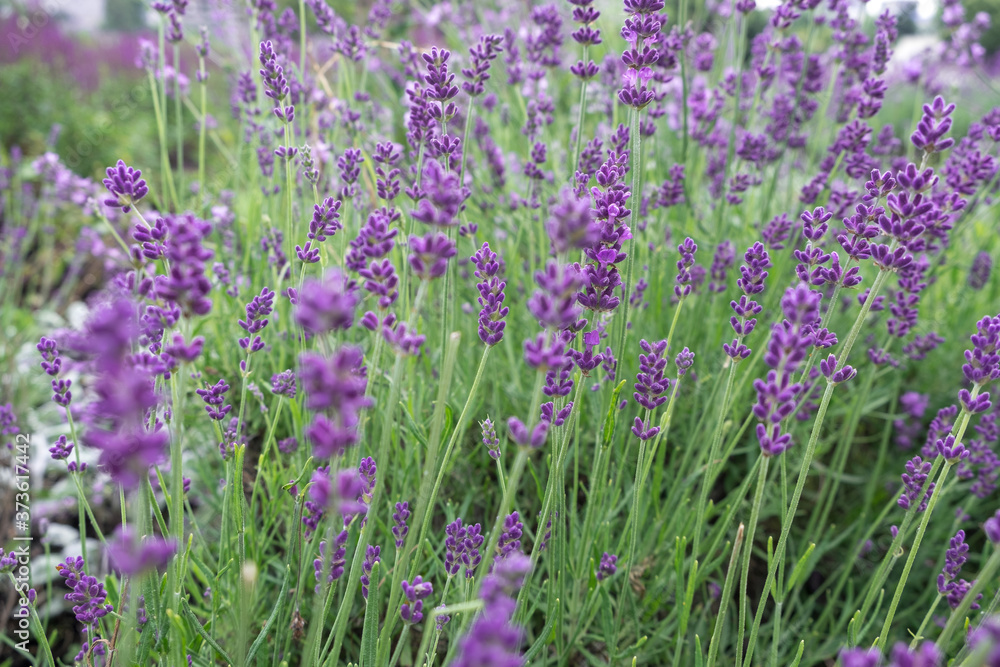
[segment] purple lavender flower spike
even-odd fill
[[[481,423],[482,435],[482,440],[487,449],[489,456],[496,461],[500,458],[500,443],[496,431],[494,423],[488,418]]]
[[[1000,509],[995,514],[984,522],[984,531],[988,539],[994,544],[1000,544]]]
[[[359,300],[354,283],[335,268],[330,268],[322,280],[309,279],[304,284],[298,295],[294,316],[295,321],[310,333],[318,334],[339,330],[347,330],[353,325],[355,309]]]
[[[513,596],[521,586],[530,567],[530,559],[520,552],[513,552],[504,560],[496,564],[491,575],[484,580],[480,592],[480,598],[485,602],[483,612],[476,619],[466,635],[459,642],[456,657],[449,667],[478,667],[484,665],[501,665],[505,667],[522,667],[525,663],[524,657],[518,653],[523,637],[522,631],[511,623],[516,604]]]
[[[957,578],[962,566],[967,559],[969,547],[965,542],[965,533],[962,529],[949,541],[949,547],[946,552],[945,564],[942,571],[937,580],[939,594],[945,596],[951,608],[956,609],[962,602],[972,584],[963,579]],[[979,605],[974,601],[969,608],[973,610],[978,609]],[[976,600],[980,599],[983,595],[979,594]]]
[[[147,571],[164,567],[177,552],[177,542],[172,539],[165,539],[154,536],[148,536],[140,542],[137,536],[131,530],[119,531],[117,537],[108,545],[108,552],[112,563],[117,571],[123,574],[131,576]]]
[[[363,572],[360,578],[362,586],[362,593],[364,600],[368,599],[369,586],[371,585],[370,575],[375,564],[381,562],[380,554],[381,548],[377,545],[368,545],[365,558],[362,565]]]
[[[74,603],[73,609],[76,619],[83,627],[83,632],[87,638],[83,643],[80,651],[75,658],[74,662],[82,662],[85,655],[91,654],[101,656],[106,654],[106,644],[100,641],[99,628],[99,620],[114,611],[113,605],[107,602],[107,594],[102,583],[95,577],[86,574],[83,569],[85,564],[83,558],[79,556],[75,558],[70,557],[63,563],[56,565],[59,575],[65,579],[65,584],[72,590],[64,596],[67,601]]]
[[[523,530],[523,525],[520,520],[518,511],[514,511],[506,517],[503,524],[503,529],[497,544],[493,567],[495,569],[498,564],[513,554],[519,552]]]
[[[906,463],[906,472],[902,474],[903,489],[897,503],[902,509],[908,509],[920,500],[917,511],[921,513],[925,510],[931,494],[935,485],[932,481],[924,492],[924,487],[932,467],[931,461],[923,461],[919,455]]]
[[[222,406],[225,401],[225,394],[231,387],[221,378],[215,385],[211,385],[206,389],[199,389],[195,391],[203,400],[206,404],[206,409],[210,418],[217,421],[221,421],[232,410],[232,405],[228,405]]]
[[[584,284],[584,277],[574,264],[561,266],[555,261],[550,259],[543,271],[536,272],[535,280],[539,287],[528,301],[528,309],[542,327],[553,330],[560,330],[570,328],[577,322],[582,310],[576,302],[577,293]]]
[[[1000,315],[993,317],[984,317],[977,324],[977,333],[971,336],[972,350],[965,350],[965,358],[967,363],[963,365],[962,369],[967,381],[973,384],[982,386],[1000,378]]]
[[[445,570],[448,576],[451,577],[458,573],[461,568],[462,560],[465,554],[465,540],[468,533],[467,529],[463,526],[461,518],[456,519],[445,527],[445,532],[447,536],[445,542]]]
[[[479,337],[487,346],[497,345],[502,339],[506,324],[504,320],[510,309],[504,305],[506,283],[502,278],[503,266],[496,253],[491,250],[489,244],[484,242],[482,247],[469,259],[476,265],[475,276],[479,281],[476,286],[479,292],[478,302],[481,308],[479,316]]]
[[[418,575],[414,579],[412,584],[404,579],[401,585],[405,599],[400,611],[401,617],[405,622],[415,624],[420,622],[423,618],[422,610],[423,608],[423,600],[433,594],[433,588],[431,582],[425,582],[422,577]]]
[[[346,565],[346,543],[350,533],[345,528],[335,537],[327,560],[327,552],[328,545],[325,540],[320,542],[319,549],[319,557],[313,561],[314,575],[317,583],[313,590],[318,594],[322,589],[321,585],[324,572],[327,572],[326,581],[328,585],[339,579],[344,573]]]
[[[571,248],[582,249],[591,247],[600,240],[600,230],[594,220],[589,198],[578,198],[569,187],[561,189],[557,202],[550,210],[550,216],[545,226],[556,254],[568,252]]]
[[[128,213],[134,205],[138,203],[148,192],[146,181],[141,178],[141,171],[127,166],[123,160],[119,160],[115,166],[106,169],[107,177],[102,181],[112,196],[104,201],[107,206],[114,207],[121,207],[123,213]]]
[[[674,294],[677,299],[683,299],[691,294],[695,281],[695,275],[692,270],[695,265],[695,253],[697,250],[697,246],[691,238],[686,238],[684,242],[678,246],[678,250],[681,256],[677,263],[678,273],[676,277],[676,284],[674,288]]]
[[[612,576],[616,573],[618,556],[609,554],[605,551],[601,557],[596,576],[597,580],[601,581]]]
[[[293,370],[289,369],[273,375],[271,379],[272,385],[272,393],[289,398],[294,398],[296,394],[296,378]]]
[[[640,354],[639,358],[640,368],[634,388],[633,396],[640,405],[648,410],[654,410],[665,402],[667,398],[664,394],[669,390],[670,382],[664,375],[667,363],[666,352],[667,340],[662,340],[652,344],[643,339],[639,344],[645,354]]]
[[[981,290],[988,284],[992,268],[992,259],[990,255],[987,251],[980,251],[973,260],[968,277],[968,284],[971,289],[976,290]]]
[[[397,549],[402,548],[404,541],[409,529],[407,523],[411,514],[408,502],[397,502],[395,506],[395,512],[391,515],[394,522],[392,529],[392,533],[395,539],[395,544]]]
[[[74,447],[74,443],[67,441],[67,437],[64,435],[60,435],[57,439],[49,451],[54,460],[66,460],[70,455]]]
[[[951,114],[956,108],[954,104],[946,104],[942,96],[936,96],[931,105],[923,105],[923,115],[918,124],[917,129],[911,136],[911,141],[916,148],[921,149],[927,154],[944,151],[954,145],[954,139],[943,137],[950,130],[952,123]]]
[[[443,276],[446,270],[448,260],[457,254],[455,243],[449,239],[445,234],[439,232],[426,234],[424,237],[410,236],[409,245],[411,252],[409,256],[409,263],[413,271],[420,279],[429,280]]]

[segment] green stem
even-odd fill
[[[778,564],[783,559],[788,537],[809,472],[835,385],[829,381],[816,416],[790,503],[783,520],[781,532],[773,560],[768,569],[768,574],[758,606],[750,636],[744,665],[750,666],[764,609],[777,571]],[[881,288],[888,278],[890,271],[880,270],[865,302],[841,349],[836,370],[840,370],[846,364],[851,350],[859,335],[863,324]],[[890,251],[895,247],[895,241],[890,246]]]
[[[636,221],[641,202],[640,183],[641,159],[641,142],[639,116],[639,109],[631,109],[631,122],[632,158],[631,163],[632,179],[630,201],[632,212],[630,219],[632,226],[637,228]],[[618,356],[623,356],[628,333],[628,323],[633,274],[635,246],[635,231],[628,240],[626,260],[626,279],[622,296],[621,307],[624,312],[615,324],[619,331],[617,352]]]
[[[728,605],[735,579],[733,575],[737,570],[736,565],[744,535],[745,525],[741,523],[738,528],[736,538],[734,542],[732,552],[720,602],[720,606],[710,643],[706,667],[713,667],[718,650]]]
[[[884,650],[893,618],[907,581],[910,571],[915,560],[933,510],[944,491],[944,483],[951,468],[956,461],[949,460],[945,462],[923,515],[898,583],[888,612],[877,641],[880,650]],[[963,407],[962,411],[953,428],[956,446],[960,444],[972,414]],[[974,400],[980,392],[982,385],[974,384],[970,399]]]
[[[738,637],[736,646],[737,654],[736,664],[740,665],[746,623],[747,601],[746,597],[753,546],[753,542],[762,502],[764,489],[771,457],[761,454],[761,463],[758,476],[758,481],[753,502],[746,540],[746,545],[743,551],[739,597]],[[762,601],[767,599],[770,586],[766,585],[761,594]],[[748,648],[747,659],[749,665],[750,651]]]

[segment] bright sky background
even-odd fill
[[[917,15],[920,20],[926,21],[931,19],[935,16],[938,6],[937,0],[917,0]],[[867,5],[867,12],[872,15],[877,15],[882,12],[885,5],[891,5],[896,3],[883,0],[871,0]],[[758,7],[765,9],[772,9],[781,4],[781,0],[757,0]]]

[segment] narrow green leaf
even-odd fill
[[[376,663],[379,615],[379,577],[380,563],[376,561],[368,578],[370,579],[368,600],[366,606],[361,644],[361,650],[360,661],[361,667],[373,667]]]
[[[797,563],[788,579],[785,595],[787,595],[792,589],[797,581],[802,575],[805,569],[807,562],[811,556],[816,546],[815,543],[810,543],[806,551]]]
[[[265,623],[257,637],[251,646],[246,657],[246,662],[252,664],[252,660],[264,641],[269,630],[279,616],[284,606],[291,574],[291,569],[289,565],[286,565],[286,569],[278,599],[268,619]]]

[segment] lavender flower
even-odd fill
[[[927,487],[926,492],[922,492],[932,467],[930,461],[923,461],[919,455],[906,463],[906,472],[902,474],[903,489],[897,503],[902,509],[908,509],[920,500],[917,511],[922,513],[925,509],[935,485],[932,481]]]
[[[557,262],[549,260],[544,271],[535,272],[535,280],[539,287],[528,301],[528,309],[542,327],[554,330],[561,330],[574,326],[582,310],[577,303],[577,293],[584,283],[584,277],[574,265],[560,266]]]
[[[81,662],[88,653],[103,656],[106,652],[106,644],[99,641],[99,620],[114,611],[113,605],[107,602],[107,593],[102,582],[84,572],[84,560],[79,556],[75,558],[70,557],[63,563],[56,565],[59,575],[65,579],[65,585],[72,590],[63,596],[66,600],[76,604],[72,608],[77,621],[83,626],[83,632],[87,638],[82,644],[80,652],[75,657],[75,662]]]
[[[569,187],[561,189],[557,202],[550,210],[550,216],[545,225],[554,250],[557,254],[568,252],[571,248],[584,249],[592,246],[600,240],[600,230],[594,221],[589,199],[578,198]]]
[[[490,248],[489,244],[484,242],[483,246],[469,259],[476,265],[475,277],[479,279],[476,286],[479,292],[478,302],[481,308],[479,316],[479,337],[487,346],[497,345],[502,339],[506,324],[504,320],[510,309],[504,305],[506,284],[502,277],[502,265],[497,256]]]
[[[761,423],[757,425],[756,433],[764,455],[769,456],[778,455],[792,446],[791,434],[781,432],[780,424],[795,410],[796,400],[803,388],[800,384],[793,382],[793,375],[816,340],[812,331],[813,325],[819,318],[819,307],[820,295],[800,283],[797,287],[788,288],[781,303],[785,319],[774,325],[764,358],[766,364],[772,368],[764,380],[756,379],[753,385],[757,395],[757,402],[753,408],[753,413]]]
[[[344,227],[339,218],[339,211],[342,201],[327,197],[322,204],[314,205],[314,213],[310,225],[310,230],[307,236],[308,240],[304,248],[296,245],[295,249],[297,257],[305,263],[317,263],[320,258],[320,250],[318,244],[326,240],[327,236],[332,236]],[[312,246],[315,241],[316,247]]]
[[[502,533],[499,537],[494,558],[493,569],[499,563],[512,554],[518,552],[520,548],[520,538],[522,537],[523,525],[519,517],[519,513],[515,510],[505,518],[502,529]]]
[[[353,283],[336,268],[330,268],[321,280],[309,279],[304,284],[298,295],[294,316],[295,321],[307,331],[314,334],[320,334],[332,331],[349,329],[353,324],[354,312],[359,300]]]
[[[206,409],[210,418],[217,421],[221,421],[232,410],[232,405],[222,405],[225,401],[225,394],[231,387],[221,378],[215,385],[209,385],[207,389],[197,389],[196,392],[203,400],[206,404]]]
[[[175,539],[165,539],[154,536],[147,537],[140,541],[133,531],[129,530],[119,531],[116,539],[111,542],[108,547],[108,554],[116,570],[125,575],[133,576],[146,571],[158,569],[164,567],[177,552],[177,544]]]
[[[57,439],[54,444],[49,450],[51,455],[54,460],[64,460],[68,459],[74,447],[74,443],[67,441],[67,437],[64,435],[60,435]]]
[[[617,555],[612,555],[604,552],[601,557],[596,576],[597,580],[601,581],[614,575],[618,569],[616,564],[618,559]]]
[[[938,577],[937,584],[939,594],[945,596],[951,608],[956,609],[961,603],[971,584],[963,579],[959,579],[958,575],[967,558],[969,547],[965,542],[965,534],[964,530],[959,530],[949,543],[949,547],[946,552],[945,564],[941,573]],[[980,607],[974,601],[969,609],[975,610]],[[976,600],[982,598],[981,593]]]
[[[921,149],[927,154],[944,151],[954,145],[954,139],[943,137],[950,130],[952,123],[951,114],[956,108],[954,104],[946,104],[942,96],[936,96],[932,103],[923,105],[923,115],[918,124],[917,129],[911,136],[911,141],[916,148]]]
[[[271,392],[280,396],[284,396],[288,398],[294,398],[296,394],[296,381],[294,371],[289,369],[273,375],[271,381],[272,385]]]
[[[134,205],[138,203],[148,192],[146,181],[141,178],[141,171],[127,166],[123,160],[119,160],[114,167],[109,167],[106,171],[107,176],[102,182],[113,197],[103,200],[107,206],[116,207],[121,207],[123,213],[128,213]]]
[[[521,667],[526,662],[518,652],[522,639],[522,631],[511,624],[516,604],[513,596],[523,583],[525,576],[530,568],[530,560],[520,552],[512,552],[508,558],[496,564],[491,575],[484,580],[479,594],[484,603],[483,611],[477,617],[469,631],[459,642],[456,658],[449,667],[475,667],[488,664],[509,667]]]
[[[976,290],[980,290],[984,288],[989,281],[992,267],[992,260],[990,254],[985,251],[980,251],[973,260],[968,277],[968,284],[971,289]]]
[[[268,322],[267,316],[272,312],[275,292],[265,287],[258,296],[254,297],[246,307],[246,320],[239,320],[238,325],[250,335],[239,340],[240,347],[250,353],[256,352],[264,348],[261,337],[257,334],[267,326]],[[242,366],[243,371],[247,369]]]
[[[411,513],[409,509],[409,502],[397,502],[395,506],[395,512],[391,515],[395,525],[392,528],[392,533],[395,539],[395,544],[397,549],[401,549],[409,529],[407,523]]]
[[[674,288],[674,294],[677,299],[683,299],[691,294],[694,285],[696,281],[695,274],[692,269],[695,265],[695,253],[698,247],[690,238],[686,238],[684,242],[678,246],[678,250],[681,256],[677,263],[678,273],[676,277],[676,284]]]
[[[284,99],[290,94],[291,90],[284,75],[283,67],[277,63],[277,56],[272,42],[268,40],[260,43],[259,54],[259,60],[262,67],[259,71],[264,81],[265,95],[273,100],[275,104],[273,111],[276,117],[284,123],[291,123],[294,119],[294,105],[283,106]],[[287,147],[294,152],[294,148]]]
[[[449,577],[453,576],[459,572],[462,561],[465,555],[465,542],[468,532],[467,528],[463,526],[461,518],[457,518],[456,520],[446,525],[445,532],[447,536],[445,542],[445,571]]]
[[[491,458],[498,461],[500,454],[500,444],[496,432],[494,423],[488,418],[480,423],[482,431],[482,437],[483,443],[486,447]]]
[[[362,371],[362,355],[359,349],[347,346],[337,351],[330,359],[314,353],[305,353],[300,356],[299,379],[307,395],[306,408],[316,411],[326,411],[315,415],[313,422],[306,430],[306,436],[313,442],[315,455],[324,458],[343,451],[357,442],[358,411],[371,405],[371,399],[365,396],[367,379]]]
[[[325,541],[321,541],[319,547],[319,557],[313,561],[314,575],[317,582],[314,591],[318,594],[321,590],[321,586],[324,571],[327,571],[326,580],[327,586],[343,576],[346,565],[346,543],[349,535],[346,529],[340,532],[334,539],[328,559],[326,553],[328,545]]]
[[[409,245],[411,252],[409,256],[409,264],[416,275],[423,280],[430,280],[443,276],[447,267],[447,261],[457,253],[455,243],[442,233],[430,233],[422,237],[410,236]]]
[[[371,584],[370,576],[375,564],[381,562],[380,554],[381,548],[377,545],[368,545],[365,558],[362,565],[363,572],[360,578],[362,586],[362,595],[366,601],[368,598],[369,587]]]
[[[405,622],[413,624],[419,623],[423,618],[423,600],[430,596],[433,592],[432,583],[423,581],[422,577],[418,575],[413,580],[412,584],[405,579],[401,584],[406,602],[404,602],[400,610],[401,617]]]

